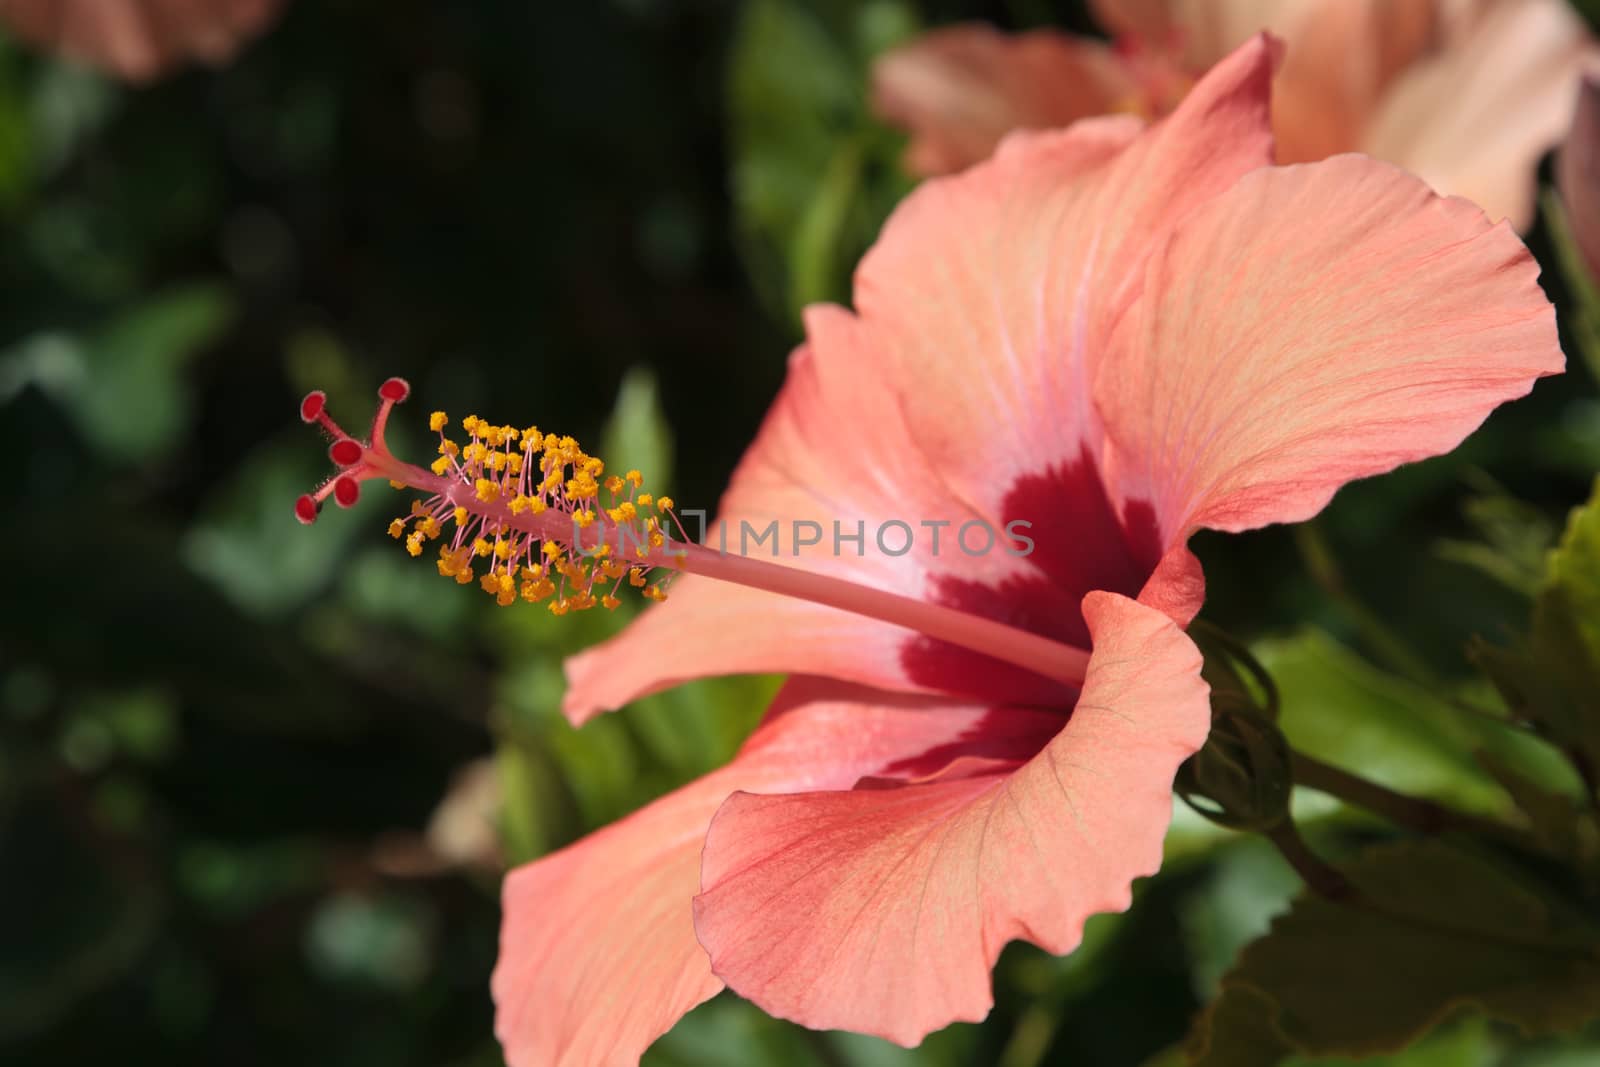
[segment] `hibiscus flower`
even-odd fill
[[[1203,579],[1185,543],[1196,528],[1239,530],[1313,516],[1343,483],[1451,449],[1493,409],[1564,364],[1534,263],[1509,229],[1386,163],[1349,155],[1306,166],[1271,167],[1269,44],[1258,37],[1218,64],[1159,125],[1124,117],[1009,138],[991,161],[921,187],[897,210],[856,274],[855,309],[813,307],[787,382],[722,502],[722,526],[817,523],[822,544],[783,544],[781,563],[1019,628],[1086,656],[1081,687],[879,619],[690,573],[618,638],[570,661],[567,710],[575,720],[694,677],[743,672],[792,673],[764,722],[730,766],[507,878],[501,960],[493,981],[500,1035],[512,1064],[629,1061],[685,1012],[726,984],[770,1013],[814,1027],[859,1030],[909,1045],[951,1021],[981,1019],[992,1004],[987,973],[1006,941],[1023,938],[1059,954],[1074,948],[1089,914],[1127,907],[1132,880],[1158,869],[1175,768],[1203,742],[1210,718],[1196,650],[1180,629],[1200,607]],[[1027,520],[1035,551],[970,554],[950,541],[969,522],[997,530]],[[875,538],[893,519],[947,534],[941,551],[923,535],[902,555],[882,550]]]
[[[1441,191],[1473,199],[1494,219],[1507,218],[1521,231],[1533,221],[1538,159],[1564,136],[1570,122],[1574,87],[1586,56],[1594,57],[1595,47],[1566,0],[1097,0],[1091,5],[1117,45],[1049,31],[1007,35],[976,23],[933,31],[878,60],[873,97],[879,113],[912,133],[907,164],[919,174],[947,173],[984,159],[1010,129],[1059,127],[1083,117],[1120,111],[1159,115],[1171,109],[1193,78],[1254,33],[1266,28],[1287,41],[1288,51],[1273,92],[1279,163],[1310,161],[1357,150],[1404,166]]]
[[[1451,449],[1496,407],[1564,365],[1535,265],[1512,231],[1388,164],[1352,155],[1303,166],[1273,166],[1268,107],[1274,48],[1261,36],[1216,65],[1159,124],[1124,116],[1008,138],[989,162],[919,187],[896,211],[856,275],[854,309],[813,307],[784,387],[722,501],[720,528],[761,535],[747,556],[667,539],[678,512],[564,437],[466,419],[467,445],[442,437],[431,474],[388,453],[383,429],[406,384],[391,380],[367,441],[350,440],[310,395],[301,416],[330,430],[339,475],[295,507],[310,522],[324,498],[354,504],[364,479],[387,479],[427,494],[390,527],[415,556],[437,539],[441,574],[481,585],[503,603],[542,601],[558,612],[613,605],[624,582],[663,598],[609,642],[570,661],[566,710],[575,721],[690,678],[752,671],[793,675],[732,763],[506,878],[500,962],[492,979],[499,1037],[513,1066],[630,1062],[686,1012],[727,986],[775,1016],[916,1044],[928,1032],[990,1010],[990,967],[1011,939],[1070,952],[1090,915],[1128,908],[1134,880],[1158,870],[1176,768],[1203,744],[1211,718],[1198,650],[1182,631],[1203,600],[1203,575],[1184,543],[1196,529],[1240,530],[1313,516],[1343,483]]]
[[[148,81],[186,62],[198,61],[217,66],[230,60],[241,45],[261,31],[276,13],[282,0],[0,0],[0,21],[21,38],[132,81]]]

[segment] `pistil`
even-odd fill
[[[402,379],[390,379],[378,390],[382,402],[365,443],[350,437],[325,413],[322,393],[313,393],[301,404],[302,419],[319,425],[335,439],[328,454],[341,471],[315,492],[296,501],[296,517],[309,524],[329,494],[344,508],[357,502],[360,481],[378,478],[425,494],[407,518],[393,520],[389,531],[418,556],[425,541],[442,540],[451,523],[455,533],[440,547],[439,572],[462,583],[474,580],[474,560],[489,559],[480,584],[504,606],[517,600],[546,601],[553,613],[619,605],[615,594],[625,581],[652,599],[665,600],[672,578],[683,572],[812,602],[881,621],[1007,662],[1071,687],[1082,687],[1089,654],[1084,650],[980,616],[839,578],[673,539],[663,517],[680,530],[669,499],[644,493],[638,471],[600,481],[605,464],[581,451],[573,439],[488,424],[471,416],[462,423],[473,439],[463,448],[442,435],[448,420],[436,411],[429,425],[441,433],[440,458],[429,471],[396,458],[386,446],[384,432],[391,409],[410,393]],[[602,488],[610,494],[612,507],[598,505]]]

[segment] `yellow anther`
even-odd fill
[[[539,428],[491,424],[472,414],[460,422],[470,439],[462,446],[442,436],[450,424],[444,411],[430,414],[429,428],[441,435],[437,458],[429,465],[437,476],[471,489],[474,499],[458,504],[452,498],[460,489],[442,490],[431,499],[431,510],[418,501],[411,506],[415,524],[398,518],[389,525],[390,535],[405,542],[410,555],[420,555],[424,542],[442,537],[444,521],[455,521],[458,539],[468,530],[481,534],[458,546],[441,544],[436,569],[462,584],[477,583],[503,606],[518,599],[546,603],[558,615],[603,607],[614,611],[621,603],[608,583],[626,582],[652,600],[666,599],[665,583],[647,580],[667,541],[658,515],[673,508],[672,499],[642,492],[643,474],[637,470],[608,474],[603,460],[584,451],[574,437],[540,433]],[[633,550],[637,560],[605,538],[567,538],[545,541],[512,529],[504,513],[478,504],[506,506],[512,516],[537,515],[550,510],[582,531],[606,520],[601,529],[623,528],[644,541]],[[488,559],[488,574],[474,574],[473,562],[480,557]],[[611,507],[601,507],[601,490],[608,492]]]
[[[406,483],[391,479],[389,483],[390,488],[395,490],[404,491],[410,488]]]

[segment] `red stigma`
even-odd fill
[[[350,467],[360,462],[364,455],[364,449],[360,443],[350,438],[343,438],[333,443],[329,449],[329,456],[333,463],[341,467]]]
[[[314,390],[306,395],[300,404],[300,416],[303,422],[310,423],[315,422],[325,409],[326,395],[322,390]]]
[[[402,378],[387,379],[379,389],[381,402],[365,438],[357,438],[345,430],[327,411],[327,396],[322,390],[313,390],[300,403],[300,415],[304,422],[318,426],[332,440],[326,454],[337,469],[335,476],[324,481],[314,493],[299,498],[295,505],[295,514],[300,523],[309,524],[316,519],[322,503],[331,495],[339,506],[349,508],[357,502],[360,494],[360,482],[372,478],[389,477],[409,470],[416,475],[416,470],[396,460],[388,450],[384,440],[384,431],[389,414],[394,405],[409,395],[409,386]]]

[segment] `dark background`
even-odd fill
[[[688,507],[712,505],[780,383],[801,302],[847,296],[848,271],[907,182],[896,166],[900,141],[865,114],[868,59],[918,26],[980,16],[1008,25],[1091,26],[1074,4],[611,0],[579,4],[293,0],[280,24],[224,72],[189,71],[140,91],[0,45],[0,1014],[0,1063],[498,1064],[487,985],[498,934],[497,883],[504,866],[565,843],[724,759],[759,714],[771,680],[706,682],[574,732],[558,718],[559,659],[617,624],[588,616],[557,625],[534,608],[498,612],[482,594],[441,581],[382,535],[401,500],[371,484],[360,507],[301,529],[289,505],[324,474],[323,442],[294,417],[302,393],[320,387],[351,430],[363,429],[384,376],[406,375],[417,397],[395,416],[401,449],[433,407],[574,433],[616,465],[640,465]],[[1539,555],[1600,464],[1600,403],[1578,360],[1570,374],[1502,413],[1456,455],[1345,491],[1314,530],[1199,540],[1213,593],[1206,616],[1254,642],[1325,747],[1413,788],[1470,802],[1482,787],[1466,760],[1429,755],[1428,701],[1469,682],[1463,642],[1520,628]],[[1001,962],[993,1018],[934,1036],[920,1052],[777,1024],[727,996],[698,1011],[650,1054],[657,1063],[1138,1065],[1180,1039],[1226,963],[1296,885],[1270,852],[1188,820],[1173,833],[1173,860],[1127,916],[1095,920],[1085,949],[1064,962],[1015,945]],[[1506,1035],[1467,1023],[1394,1065],[1577,1065],[1595,1048],[1520,1048]],[[1323,837],[1334,849],[1375,831],[1324,806]],[[1568,305],[1544,224],[1531,237],[1553,297]],[[1317,732],[1317,701],[1355,709],[1357,727]],[[1376,734],[1399,708],[1424,723],[1399,739]]]

